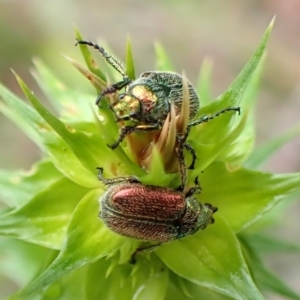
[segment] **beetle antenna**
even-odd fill
[[[106,52],[103,47],[102,47],[97,44],[90,41],[81,40],[77,40],[77,43],[74,45],[80,44],[87,45],[92,47],[100,52],[105,60],[116,70],[122,75],[125,80],[126,78],[127,80],[128,76],[125,71],[123,65],[115,58],[111,55]]]

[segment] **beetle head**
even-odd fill
[[[213,224],[215,221],[213,217],[213,215],[218,209],[217,207],[213,207],[212,205],[207,203],[203,204],[199,203],[201,208],[200,212],[198,216],[196,228],[204,230],[209,224]]]
[[[199,202],[196,198],[192,197],[186,199],[187,205],[185,214],[183,217],[182,221],[183,233],[184,235],[196,233],[198,230],[202,229],[202,230],[206,228],[208,224],[212,224],[214,223],[214,219],[212,215],[217,211],[217,208],[212,206],[211,204],[203,204]]]
[[[119,95],[119,100],[110,106],[115,114],[117,120],[129,120],[140,121],[141,111],[141,104],[139,99],[128,93],[123,93]]]

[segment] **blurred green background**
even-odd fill
[[[257,143],[261,144],[279,135],[300,122],[300,91],[299,87],[300,69],[300,0],[228,0],[224,1],[194,0],[181,1],[177,0],[145,1],[139,0],[123,1],[119,0],[77,1],[0,0],[0,80],[18,95],[24,98],[10,70],[14,69],[40,98],[44,97],[31,76],[30,70],[33,66],[32,58],[39,57],[66,82],[75,89],[94,91],[87,81],[63,58],[62,53],[77,60],[81,60],[79,50],[75,46],[73,25],[77,26],[85,37],[93,41],[105,41],[120,59],[124,59],[126,38],[130,35],[136,64],[137,74],[154,68],[154,41],[160,41],[165,47],[174,63],[177,73],[185,71],[189,79],[195,84],[202,60],[208,57],[213,60],[212,92],[214,97],[222,93],[237,75],[255,50],[266,28],[274,15],[276,15],[275,27],[268,46],[267,57],[257,107]],[[0,168],[27,168],[42,155],[32,142],[12,123],[0,114]],[[300,136],[281,149],[265,166],[265,170],[275,172],[300,172]],[[282,255],[278,260],[268,256],[268,264],[292,286],[300,292],[299,255]],[[300,209],[299,205],[295,204],[283,216],[280,224],[271,234],[278,234],[288,240],[299,240],[299,226],[297,222]]]

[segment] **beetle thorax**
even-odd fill
[[[198,215],[196,227],[196,231],[200,230],[198,229],[204,230],[208,225],[213,223],[214,221],[213,217],[212,216],[213,214],[216,210],[217,209],[211,206],[212,205],[204,204],[198,202],[200,206],[200,214]]]
[[[198,230],[206,228],[209,223],[210,225],[213,212],[210,208],[205,205],[204,205],[194,198],[187,198],[186,201],[186,211],[182,219],[182,234],[185,235],[196,233]]]
[[[129,102],[129,98],[133,98],[138,100],[140,104],[140,115],[136,114],[136,120],[146,124],[157,123],[157,121],[164,121],[168,115],[170,107],[169,100],[170,88],[164,85],[160,84],[151,78],[140,77],[128,86],[127,91],[122,95],[122,99],[120,99],[120,103],[124,101]]]
[[[141,114],[141,109],[140,102],[138,99],[127,94],[122,94],[122,100],[120,100],[112,105],[112,108],[114,112],[117,119],[120,120],[122,119],[127,120],[131,119],[138,120],[139,122],[139,117]]]
[[[158,103],[158,99],[157,96],[148,84],[134,84],[129,87],[127,94],[128,96],[139,100],[141,111],[140,119],[139,121],[147,123],[150,123],[157,119],[153,114]]]

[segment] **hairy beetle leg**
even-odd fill
[[[193,196],[195,194],[200,194],[202,190],[202,188],[198,180],[198,176],[197,176],[194,181],[195,185],[195,186],[189,189],[185,196],[187,198]]]
[[[95,168],[99,171],[98,174],[98,179],[104,183],[105,185],[109,185],[124,182],[136,183],[140,183],[140,182],[136,177],[132,176],[123,177],[119,177],[111,179],[107,179],[103,177],[103,173],[104,169],[101,167],[100,167]]]
[[[135,131],[135,126],[125,126],[121,128],[121,131],[118,139],[115,143],[111,145],[107,145],[109,148],[114,149],[121,143],[126,136],[126,135],[130,134],[130,133]]]
[[[197,158],[196,153],[193,147],[190,145],[186,143],[185,142],[183,146],[191,153],[192,157],[192,161],[189,167],[187,168],[193,170],[195,167],[195,163]]]
[[[161,243],[157,243],[159,244],[145,246],[143,247],[138,247],[132,254],[129,261],[130,264],[135,264],[137,259],[136,258],[137,255],[140,254],[141,254],[147,251],[151,251],[155,249],[161,245]]]
[[[100,93],[95,102],[95,103],[98,107],[100,103],[102,98],[107,95],[112,94],[113,94],[127,86],[131,81],[127,79],[124,79],[124,80],[107,87],[107,88],[102,91],[102,93]]]
[[[188,168],[189,169],[194,169],[195,167],[195,163],[197,158],[196,153],[193,147],[187,143],[185,142],[189,134],[192,127],[195,126],[205,123],[224,113],[231,111],[235,111],[236,113],[237,111],[240,116],[240,107],[230,107],[221,110],[209,116],[205,115],[198,119],[191,122],[187,125],[187,127],[185,135],[178,138],[178,139],[182,141],[181,143],[184,148],[185,148],[191,153],[192,157],[192,162]]]
[[[183,191],[185,188],[185,187],[187,180],[187,174],[185,160],[183,150],[185,143],[185,138],[182,138],[182,136],[177,135],[177,146],[175,150],[176,150],[177,155],[179,164],[180,172],[181,185],[175,190],[179,191]]]
[[[222,114],[227,112],[232,111],[238,112],[239,116],[240,114],[240,107],[230,107],[223,109],[209,116],[206,115],[189,123],[187,127],[187,132],[189,132],[190,127],[196,126],[209,121]]]
[[[114,149],[120,144],[127,135],[133,132],[142,132],[158,130],[161,126],[157,123],[158,124],[152,124],[148,125],[142,124],[144,125],[126,126],[122,127],[121,130],[118,140],[113,144],[111,145],[107,145],[109,148]]]

